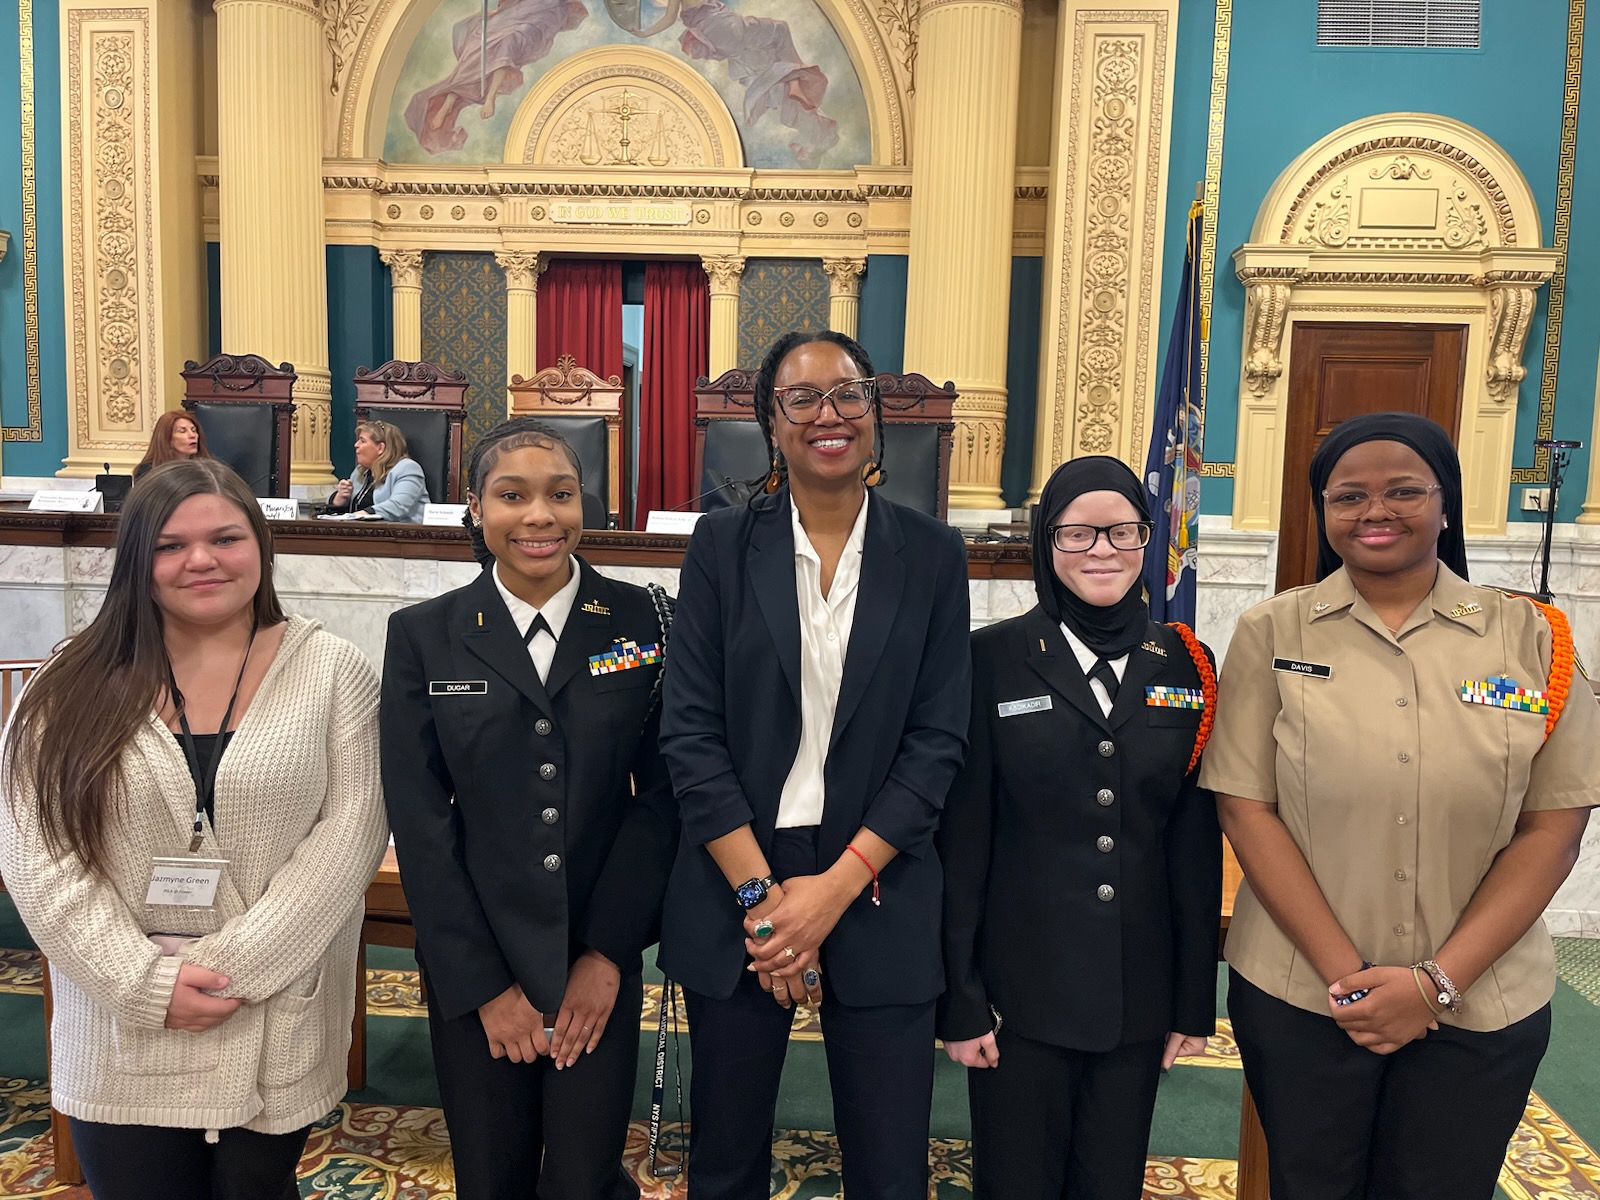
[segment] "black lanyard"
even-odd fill
[[[225,747],[226,734],[238,697],[259,623],[253,622],[249,642],[231,695],[214,742],[209,762],[202,773],[194,737],[185,712],[183,699],[169,666],[170,692],[178,711],[183,746],[196,786],[196,807],[189,853],[198,852],[203,836],[204,820],[209,819],[215,829],[214,802],[217,773]]]

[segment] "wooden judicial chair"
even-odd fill
[[[625,483],[622,455],[622,382],[617,374],[604,379],[577,364],[573,355],[561,355],[555,366],[544,369],[529,379],[513,374],[510,390],[512,415],[536,417],[556,430],[573,446],[583,467],[583,489],[586,494],[600,499],[611,524],[620,524]],[[585,527],[593,527],[593,505],[585,504]]]
[[[257,496],[279,497],[287,495],[290,479],[292,417],[295,409],[292,391],[298,375],[288,362],[275,367],[261,356],[220,354],[202,364],[188,360],[182,373],[186,386],[183,407],[192,413],[204,433],[209,452],[235,470]]]
[[[356,392],[354,412],[356,421],[380,420],[397,426],[406,439],[409,455],[423,467],[430,500],[436,503],[462,503],[461,476],[467,378],[464,373],[423,361],[411,362],[395,359],[375,368],[358,367],[354,381]]]
[[[950,381],[940,387],[921,374],[882,374],[876,376],[883,407],[886,477],[879,494],[943,520],[947,517],[951,454],[954,431],[953,407],[958,395]],[[769,469],[764,442],[754,417],[755,370],[734,368],[713,381],[703,377],[697,382],[694,478],[699,492],[707,493],[699,503],[703,511],[737,502],[741,484],[765,475]]]

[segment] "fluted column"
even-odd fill
[[[1585,499],[1581,512],[1576,519],[1577,524],[1600,524],[1600,389],[1597,389],[1593,425],[1589,442],[1589,469]]]
[[[853,338],[858,333],[861,278],[866,266],[865,258],[823,259],[823,265],[829,279],[829,328]]]
[[[1021,0],[923,0],[918,42],[916,111],[913,146],[913,188],[904,367],[937,380],[952,379],[961,396],[954,409],[958,425],[951,465],[950,508],[998,509],[1001,505],[999,485],[1006,424],[1006,374],[1017,113],[1023,9]]]
[[[708,374],[713,380],[724,372],[738,366],[739,320],[739,287],[746,260],[737,255],[702,256],[702,264],[709,280],[709,342]]]
[[[381,250],[379,259],[391,268],[392,317],[393,331],[393,358],[404,361],[419,361],[422,357],[421,295],[424,251],[416,249]]]
[[[330,398],[322,165],[323,23],[318,0],[216,0],[222,349],[229,352],[259,354],[273,362],[288,361],[296,371],[291,482],[319,487],[334,480],[329,456]]]
[[[536,374],[537,294],[538,279],[549,264],[537,251],[502,251],[495,254],[496,261],[504,273],[507,297],[507,383],[516,375],[529,380]]]

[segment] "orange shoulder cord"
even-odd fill
[[[1552,633],[1552,661],[1546,694],[1549,704],[1545,725],[1545,739],[1553,731],[1569,693],[1573,675],[1575,658],[1574,644],[1568,620],[1560,608],[1537,601],[1531,601],[1549,623]]]
[[[1192,630],[1185,623],[1173,622],[1169,625],[1175,630],[1184,642],[1201,679],[1204,706],[1193,751],[1185,774],[1192,772],[1199,762],[1214,726],[1217,696],[1217,687],[1215,671],[1200,642]],[[1568,677],[1570,680],[1570,655],[1568,661]],[[1571,643],[1569,634],[1567,644],[1570,650]]]

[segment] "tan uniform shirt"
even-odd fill
[[[1530,601],[1466,583],[1441,565],[1433,592],[1393,635],[1340,570],[1318,584],[1285,592],[1245,612],[1232,639],[1221,676],[1216,727],[1204,756],[1200,784],[1217,792],[1274,804],[1339,921],[1365,959],[1379,965],[1407,965],[1432,957],[1448,938],[1499,851],[1511,840],[1521,811],[1585,807],[1600,803],[1600,711],[1582,675],[1576,673],[1564,711],[1547,741],[1543,714],[1463,701],[1462,685],[1507,675],[1525,690],[1545,691],[1552,649],[1551,627]],[[1239,890],[1226,946],[1227,961],[1254,985],[1305,1010],[1327,1013],[1327,985],[1256,900],[1247,880]],[[1455,1025],[1480,1032],[1502,1028],[1540,1009],[1553,995],[1555,973],[1552,941],[1541,919],[1468,990]]]

